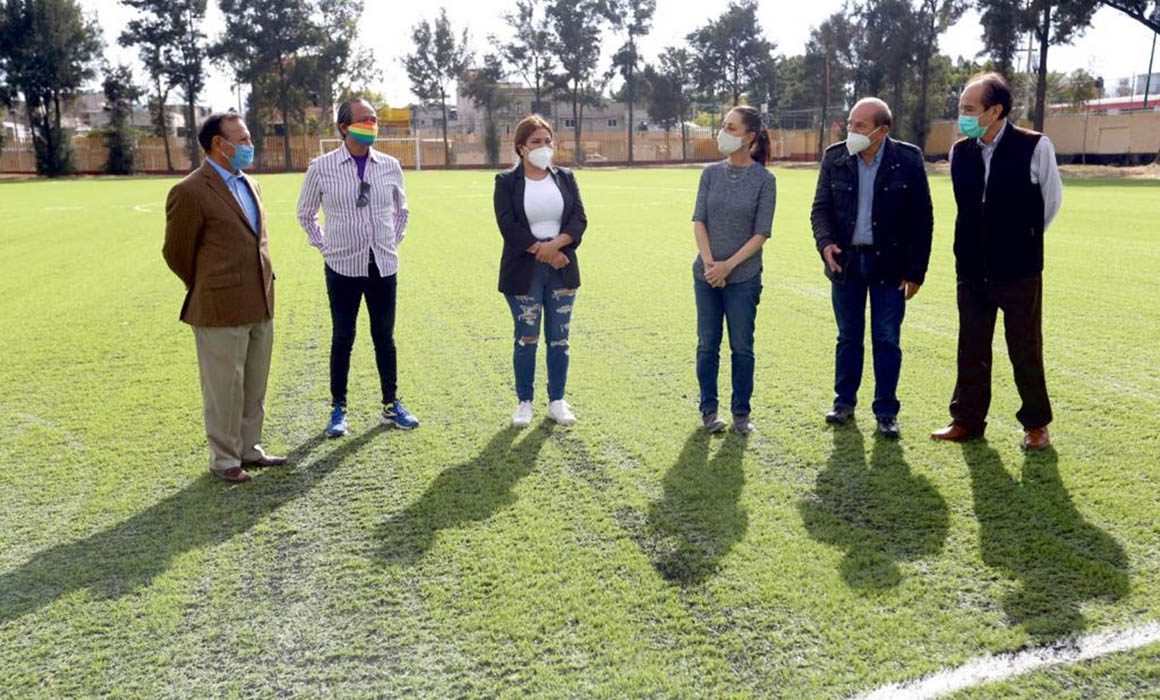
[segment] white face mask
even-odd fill
[[[846,146],[848,151],[851,156],[855,155],[864,151],[871,146],[871,142],[870,135],[850,132],[846,141]],[[879,130],[877,128],[869,133],[873,134]]]
[[[546,169],[551,165],[554,151],[551,147],[545,146],[533,150],[527,153],[526,157],[529,163],[535,167],[541,169]]]
[[[743,143],[742,137],[731,134],[722,129],[718,132],[717,141],[719,151],[724,155],[730,155],[742,147]]]

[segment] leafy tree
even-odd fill
[[[500,55],[524,80],[533,90],[535,101],[531,107],[532,112],[547,114],[544,99],[551,86],[556,65],[552,32],[547,26],[540,0],[516,0],[516,11],[504,14],[505,21],[512,29],[515,35],[510,42],[500,43],[494,36],[490,38],[491,44],[499,46]]]
[[[225,31],[218,43],[211,47],[210,54],[216,60],[232,67],[239,81],[251,85],[248,123],[260,166],[264,157],[264,133],[263,120],[267,102],[275,103],[284,125],[283,158],[287,168],[291,163],[290,118],[303,96],[296,67],[305,57],[317,52],[324,42],[322,27],[315,20],[316,6],[308,0],[218,0],[226,20]]]
[[[106,99],[105,109],[109,114],[109,126],[107,139],[108,155],[104,168],[107,173],[118,175],[130,174],[134,171],[136,151],[133,135],[132,118],[134,104],[143,95],[143,91],[135,85],[131,66],[121,64],[115,67],[106,66],[103,88]]]
[[[669,133],[673,126],[680,125],[682,137],[682,160],[687,159],[685,122],[692,104],[691,95],[695,87],[693,59],[689,51],[683,48],[668,47],[661,54],[658,67],[646,66],[642,74],[643,81],[647,86],[647,110],[650,118],[661,124],[665,130],[667,143]]]
[[[811,36],[806,48],[803,67],[812,78],[810,82],[814,83],[812,93],[820,96],[821,101],[818,124],[818,155],[819,161],[826,146],[825,135],[830,122],[831,104],[844,109],[846,101],[846,86],[854,77],[853,59],[850,51],[858,29],[847,18],[845,13],[839,12],[830,16],[818,27],[811,30]]]
[[[1160,3],[1155,0],[1100,0],[1101,4],[1114,8],[1124,13],[1158,33],[1160,33]]]
[[[32,127],[38,172],[53,178],[71,171],[71,146],[68,134],[62,125],[63,112],[85,82],[95,76],[93,65],[102,47],[100,30],[94,17],[84,17],[76,0],[4,0],[0,10],[0,74],[5,78],[9,99],[17,93],[24,96],[28,121]]]
[[[484,58],[482,67],[470,70],[461,78],[463,93],[471,99],[476,107],[484,110],[485,122],[485,148],[488,167],[497,167],[500,159],[499,154],[501,140],[496,119],[496,112],[510,102],[510,97],[501,84],[507,76],[501,58],[495,54],[487,54]]]
[[[561,72],[556,76],[555,86],[558,91],[566,96],[572,107],[574,146],[574,159],[577,164],[583,164],[583,152],[581,146],[583,107],[599,103],[598,86],[593,82],[600,54],[601,14],[599,5],[596,0],[551,0],[546,12],[553,34],[553,45],[558,59]]]
[[[1006,36],[1008,22],[1014,17],[1017,21],[1018,31],[1031,31],[1039,43],[1039,59],[1033,116],[1034,129],[1041,132],[1043,128],[1048,87],[1048,50],[1051,45],[1067,44],[1089,26],[1095,11],[1101,3],[1097,0],[1026,0],[979,0],[986,5],[982,16],[985,42],[990,34],[1001,38]],[[994,53],[1001,64],[1008,52],[1013,53],[1010,47],[1001,46]],[[996,30],[988,30],[989,22],[1002,22]]]
[[[433,26],[425,19],[413,27],[412,34],[415,51],[405,57],[403,62],[411,82],[413,94],[426,103],[439,103],[442,113],[442,132],[446,163],[451,164],[451,155],[447,133],[448,113],[446,103],[451,90],[451,83],[463,75],[472,60],[467,29],[463,30],[461,37],[457,39],[453,31],[445,9],[441,8],[440,13]]]
[[[121,46],[136,46],[154,87],[157,111],[154,117],[159,135],[166,137],[165,148],[168,169],[172,171],[173,167],[168,140],[169,127],[166,104],[170,91],[175,88],[181,89],[186,101],[187,146],[192,164],[196,167],[200,162],[199,150],[196,138],[196,100],[205,84],[206,37],[199,27],[205,22],[206,0],[121,0],[122,4],[138,11],[139,15],[128,24],[119,37]]]
[[[639,74],[641,58],[638,51],[637,42],[639,38],[648,34],[656,5],[656,0],[606,0],[606,15],[614,29],[625,31],[626,41],[613,55],[611,72],[616,72],[624,79],[624,88],[623,101],[627,104],[628,118],[628,161],[630,165],[633,161],[633,139],[635,127],[634,112],[634,102],[638,96],[640,79]]]
[[[765,39],[756,16],[757,6],[756,0],[742,0],[730,3],[722,16],[686,35],[696,62],[699,88],[708,93],[725,93],[730,97],[732,106],[739,104],[741,95],[759,83],[768,73],[775,45]]]
[[[1019,49],[1019,44],[1024,22],[1022,3],[1016,3],[1009,0],[978,0],[978,8],[981,13],[982,38],[986,53],[993,57],[995,70],[1009,78],[1013,75],[1015,57]]]
[[[910,132],[914,142],[920,149],[925,149],[931,118],[938,109],[937,95],[932,99],[932,84],[934,80],[934,60],[938,53],[938,41],[940,36],[961,17],[968,7],[967,0],[920,0],[914,9],[913,24],[915,31],[915,69],[918,85],[916,100],[911,110]]]

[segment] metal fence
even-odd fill
[[[1063,113],[1050,116],[1044,130],[1053,141],[1062,162],[1150,163],[1160,151],[1160,110],[1116,114]],[[449,134],[446,151],[441,134],[427,130],[410,139],[379,143],[377,147],[398,159],[405,168],[483,168],[488,166],[483,134]],[[655,131],[633,133],[633,164],[641,165],[707,162],[721,158],[709,129],[692,129],[685,139],[678,128],[669,132]],[[571,128],[556,132],[556,162],[563,165],[585,164],[591,166],[629,164],[627,132],[582,134],[579,144],[581,159],[576,158],[576,141]],[[289,159],[284,137],[266,137],[254,168],[260,172],[302,171],[325,148],[334,148],[335,140],[303,135],[289,137]],[[820,138],[824,147],[845,137],[839,120],[834,119],[824,128],[770,128],[772,159],[783,161],[816,161]],[[145,137],[136,140],[136,170],[143,173],[187,172],[191,166],[185,139],[169,138],[171,169],[167,165],[163,138]],[[78,173],[102,173],[107,157],[107,146],[103,137],[87,136],[73,138],[73,166]],[[36,166],[32,142],[8,140],[0,153],[0,173],[35,174]],[[925,149],[928,159],[943,158],[958,137],[955,121],[932,122]],[[498,166],[506,167],[514,162],[515,154],[510,134],[501,138]]]

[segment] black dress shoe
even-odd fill
[[[841,406],[836,407],[825,415],[825,420],[828,424],[835,425],[844,425],[850,422],[854,416],[854,410],[851,408]]]
[[[895,417],[878,417],[877,422],[878,432],[885,438],[894,440],[900,438],[900,429],[897,421]]]

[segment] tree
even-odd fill
[[[296,82],[295,66],[311,53],[316,53],[323,42],[322,30],[315,20],[316,8],[307,0],[218,0],[226,19],[225,30],[219,42],[210,48],[210,54],[214,59],[233,68],[239,82],[251,85],[248,122],[259,165],[263,165],[265,104],[269,101],[276,103],[284,126],[283,155],[285,167],[291,166],[290,118],[305,95]]]
[[[131,66],[121,64],[115,67],[105,66],[103,88],[106,99],[105,109],[109,114],[109,126],[107,138],[108,156],[104,169],[108,174],[123,175],[132,173],[135,168],[136,149],[133,137],[132,118],[134,104],[143,95],[143,91],[135,85]]]
[[[207,55],[206,37],[200,28],[204,23],[206,10],[206,0],[169,0],[181,28],[180,37],[174,48],[173,84],[183,91],[186,103],[187,148],[192,166],[196,169],[200,164],[200,148],[197,138],[196,100],[205,85],[205,62]]]
[[[761,80],[771,61],[775,45],[765,39],[756,16],[757,6],[756,0],[742,0],[729,3],[727,10],[718,18],[688,34],[687,39],[696,61],[699,87],[707,93],[727,93],[735,106],[740,103],[740,96]]]
[[[1148,27],[1154,32],[1160,33],[1160,3],[1155,0],[1101,0],[1101,4],[1114,8],[1124,13]]]
[[[552,0],[546,12],[553,34],[553,46],[559,61],[561,72],[556,79],[556,89],[566,96],[572,108],[574,146],[574,163],[583,164],[583,154],[581,143],[583,107],[597,103],[599,96],[593,81],[600,55],[601,14],[596,0]]]
[[[859,23],[856,50],[858,65],[854,92],[856,96],[876,96],[884,99],[897,111],[901,111],[906,99],[908,83],[911,79],[916,51],[914,17],[909,0],[868,0],[858,8]]]
[[[968,7],[967,0],[920,0],[914,10],[915,46],[915,66],[918,82],[917,100],[911,112],[910,124],[913,141],[921,150],[925,148],[932,113],[937,111],[937,101],[932,105],[931,93],[933,61],[938,54],[938,39],[953,24],[958,21]]]
[[[547,27],[540,0],[516,0],[516,11],[504,14],[505,21],[512,29],[515,37],[509,42],[501,45],[495,37],[490,37],[491,44],[499,46],[500,55],[524,80],[533,91],[535,100],[529,111],[546,115],[544,97],[552,82],[552,76],[556,67],[552,31]]]
[[[662,125],[666,133],[666,148],[668,144],[669,133],[672,127],[677,124],[681,125],[682,143],[682,161],[687,159],[685,122],[691,106],[691,94],[694,87],[693,60],[687,48],[667,47],[660,56],[659,67],[646,66],[643,74],[644,82],[648,84],[647,108],[650,118]]]
[[[820,114],[818,122],[818,148],[817,155],[820,162],[827,143],[825,137],[830,122],[830,104],[845,106],[846,84],[852,80],[854,73],[850,51],[858,29],[840,12],[830,16],[818,27],[811,30],[811,36],[806,48],[804,67],[817,81],[813,93],[821,97]]]
[[[322,121],[317,125],[321,134],[333,134],[333,121],[334,105],[341,100],[341,96],[361,93],[367,86],[380,80],[382,75],[372,52],[356,42],[364,6],[362,0],[315,0],[317,20],[321,30],[317,36],[318,45],[312,53],[297,57],[294,68],[294,82],[301,88],[295,96],[303,113],[302,122],[306,124],[305,109],[309,103],[319,107]]]
[[[68,134],[62,126],[63,112],[83,83],[96,75],[92,67],[102,47],[100,30],[94,17],[84,17],[76,0],[5,0],[0,21],[0,70],[12,94],[19,93],[25,98],[27,116],[32,129],[38,172],[53,178],[71,171],[71,147]]]
[[[501,58],[495,54],[486,54],[482,67],[470,70],[461,78],[462,92],[472,100],[476,107],[484,110],[485,120],[485,148],[488,167],[497,167],[499,162],[500,137],[495,116],[497,111],[509,103],[510,97],[503,89],[501,83],[506,77]]]
[[[438,102],[442,112],[442,134],[445,152],[445,163],[451,164],[451,156],[447,133],[448,112],[446,102],[451,89],[450,84],[464,74],[473,58],[469,45],[468,31],[464,29],[460,38],[456,38],[444,7],[433,25],[424,19],[412,28],[412,35],[415,51],[404,58],[403,62],[411,82],[413,94],[426,103]]]
[[[1099,0],[1027,0],[1026,4],[1021,0],[985,0],[989,13],[985,10],[982,16],[985,40],[990,32],[1003,38],[1006,25],[1013,18],[1017,18],[1019,31],[1031,31],[1039,44],[1037,78],[1034,109],[1032,115],[1034,127],[1037,131],[1043,131],[1048,83],[1048,50],[1050,46],[1070,43],[1073,37],[1083,32],[1090,24],[1095,11],[1100,4]],[[997,21],[1003,23],[993,33],[988,29],[988,22]],[[1003,46],[996,53],[997,57],[1005,56],[1009,49]]]
[[[1019,49],[1019,43],[1023,25],[1023,7],[1021,3],[1016,3],[1009,0],[978,0],[978,7],[981,13],[982,38],[985,50],[994,60],[996,71],[1010,78],[1013,74],[1015,57]]]
[[[130,21],[119,37],[119,43],[125,47],[136,46],[154,89],[156,110],[154,117],[158,135],[164,137],[167,169],[174,170],[168,139],[169,127],[166,102],[172,89],[181,87],[187,103],[186,121],[189,133],[187,145],[192,163],[196,168],[199,162],[199,153],[196,138],[196,98],[204,86],[206,49],[205,34],[199,29],[205,18],[206,0],[121,0],[122,4],[138,11],[139,16]]]
[[[633,140],[635,124],[634,115],[634,103],[638,95],[639,70],[640,56],[637,47],[637,40],[650,32],[652,18],[656,8],[656,0],[607,0],[606,16],[614,29],[625,31],[626,41],[614,54],[610,73],[618,72],[624,81],[624,100],[627,106],[628,116],[628,163],[633,164]]]

